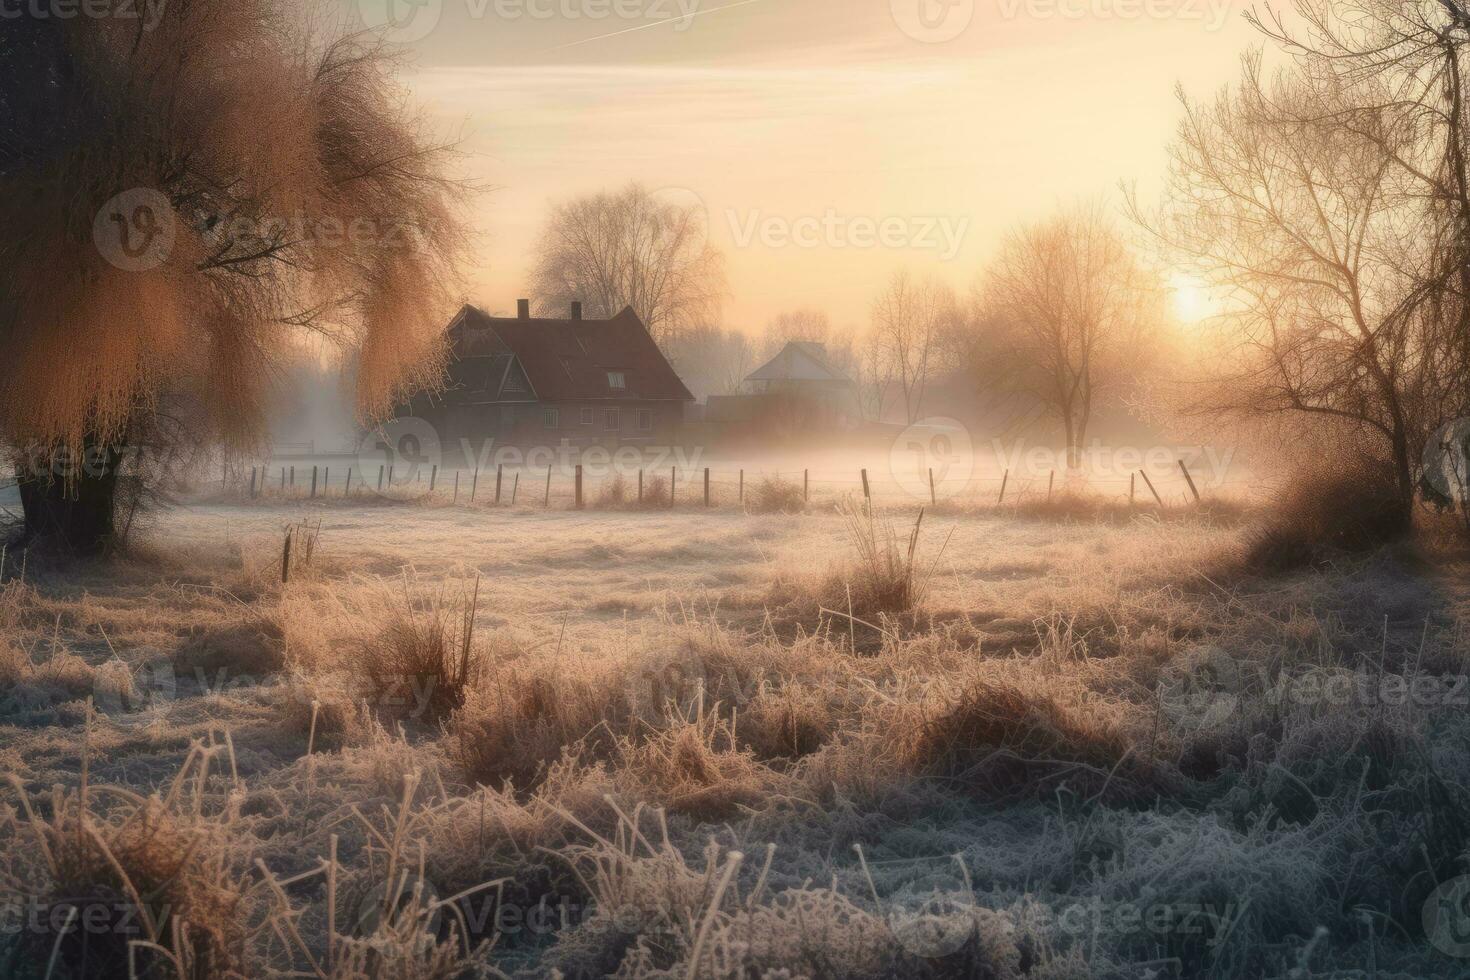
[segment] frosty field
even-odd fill
[[[1284,577],[1248,575],[1239,564],[1256,515],[1238,508],[1043,513],[947,506],[926,514],[909,558],[916,508],[880,509],[873,519],[823,503],[804,512],[503,508],[360,502],[198,501],[159,515],[134,554],[106,565],[4,567],[0,598],[0,771],[0,973],[43,976],[52,960],[86,976],[127,940],[153,940],[188,921],[178,975],[821,977],[1458,977],[1467,969],[1470,724],[1470,596],[1464,557],[1406,545]],[[281,583],[284,531],[294,525],[291,581]],[[896,575],[912,588],[907,602],[885,591]],[[99,850],[113,856],[105,868],[83,866]],[[157,959],[138,975],[170,975]]]

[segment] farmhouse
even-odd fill
[[[742,395],[710,396],[706,409],[706,421],[718,424],[760,424],[777,431],[789,433],[849,429],[861,424],[862,414],[857,384],[830,363],[825,345],[815,342],[794,341],[789,343],[773,358],[744,378]]]
[[[491,316],[467,304],[448,326],[451,353],[444,390],[416,397],[407,409],[434,424],[445,447],[459,446],[462,439],[477,447],[489,438],[502,445],[534,446],[567,443],[574,446],[670,445],[683,421],[685,405],[695,400],[630,307],[608,320],[584,320],[580,303],[573,303],[567,319],[531,318],[528,300],[521,300],[516,318]]]

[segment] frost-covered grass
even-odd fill
[[[0,976],[127,976],[130,942],[136,976],[305,974],[335,977],[565,976],[680,977],[1458,977],[1469,963],[1431,917],[1470,865],[1470,718],[1470,585],[1464,556],[1418,542],[1272,579],[1239,571],[1253,529],[1237,515],[931,512],[910,555],[914,511],[891,513],[898,578],[923,584],[907,607],[850,615],[836,597],[872,591],[869,545],[830,507],[799,513],[502,509],[208,505],[164,515],[144,548],[106,567],[8,566],[0,603],[0,768],[15,778],[0,790]],[[280,583],[281,535],[308,514],[323,521],[313,560]]]

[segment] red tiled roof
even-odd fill
[[[630,307],[608,320],[521,319],[490,316],[470,305],[456,319],[455,328],[468,338],[481,331],[490,331],[517,357],[540,401],[608,400],[695,400]],[[623,389],[611,388],[608,373],[622,373],[626,385]]]

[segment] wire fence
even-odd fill
[[[595,468],[578,465],[465,467],[441,467],[424,464],[361,466],[353,459],[327,463],[269,462],[225,467],[216,488],[225,496],[265,502],[296,501],[417,502],[425,505],[562,509],[745,507],[764,499],[778,498],[820,507],[849,497],[882,506],[985,505],[1006,506],[1080,494],[1155,506],[1186,505],[1212,498],[1242,498],[1259,488],[1250,478],[1192,473],[1181,460],[1169,468],[1152,467],[1125,474],[1068,475],[1058,471],[1044,472],[1003,470],[961,476],[936,470],[895,472],[891,467],[807,469],[747,467],[736,465]]]

